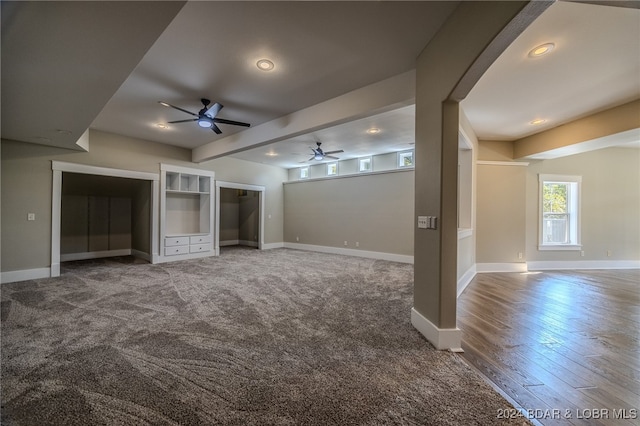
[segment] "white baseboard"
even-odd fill
[[[476,265],[474,264],[458,279],[457,286],[457,297],[459,297],[476,275]]]
[[[640,260],[586,260],[584,261],[535,261],[527,262],[528,270],[546,270],[595,269],[640,269]]]
[[[138,250],[132,249],[131,251],[131,255],[138,258],[143,259],[151,263],[153,263],[152,260],[152,256],[148,253]]]
[[[359,257],[383,260],[413,264],[413,256],[389,253],[369,251],[354,249],[348,249],[336,247],[324,246],[285,242],[283,247],[294,249],[312,251],[325,253],[345,255]]]
[[[44,268],[38,268],[25,270],[13,271],[8,271],[0,273],[0,283],[9,283],[29,280],[47,278],[51,277],[51,270],[48,266]]]
[[[281,248],[284,248],[284,244],[283,242],[279,242],[277,243],[263,243],[262,245],[262,249],[265,250]]]
[[[443,329],[439,328],[412,307],[411,312],[411,323],[425,338],[439,350],[450,350],[456,352],[461,352],[461,338],[462,334],[460,329],[456,328],[450,329]]]
[[[254,241],[244,240],[239,240],[238,245],[253,247],[258,247],[258,242]]]
[[[527,263],[478,263],[475,265],[477,273],[506,272],[527,272]]]
[[[120,249],[118,250],[110,250],[89,252],[75,253],[65,254],[61,254],[60,257],[61,262],[69,261],[84,260],[103,258],[108,257],[123,256],[127,256],[132,254],[132,249]]]

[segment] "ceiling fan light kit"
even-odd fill
[[[171,124],[187,122],[197,122],[198,126],[202,128],[210,128],[217,134],[221,134],[222,132],[216,123],[219,123],[246,127],[250,127],[250,124],[242,122],[223,119],[216,117],[218,113],[223,107],[223,105],[217,102],[210,107],[211,101],[205,98],[200,99],[204,107],[197,114],[176,106],[175,106],[163,101],[159,101],[158,103],[166,107],[173,108],[193,116],[198,117],[193,119],[170,121],[167,123]]]
[[[325,152],[321,149],[321,142],[316,142],[317,148],[311,148],[313,155],[308,161],[316,160],[321,161],[325,159],[325,158],[335,160],[339,160],[339,158],[331,155],[344,152],[343,150],[340,150]]]

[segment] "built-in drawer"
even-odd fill
[[[190,245],[190,253],[205,252],[210,251],[211,249],[211,244],[196,244],[194,245]]]
[[[190,244],[200,244],[211,243],[211,239],[210,235],[203,235],[199,236],[191,236],[190,239]]]
[[[189,253],[189,246],[187,245],[183,245],[181,246],[177,246],[165,247],[165,256],[170,256],[174,255],[187,254]]]
[[[182,236],[178,237],[166,237],[165,240],[165,247],[170,247],[174,246],[187,245],[189,244],[189,237],[187,236]]]

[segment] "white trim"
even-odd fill
[[[265,250],[281,248],[284,248],[284,244],[283,242],[280,242],[276,243],[264,243],[262,249]]]
[[[245,184],[225,181],[215,180],[215,222],[214,249],[216,256],[219,255],[220,247],[219,235],[220,221],[220,188],[225,188],[247,190],[255,191],[259,193],[259,239],[257,243],[258,249],[262,250],[264,246],[264,225],[265,205],[266,187],[261,185]]]
[[[150,245],[152,253],[149,260],[155,263],[159,257],[159,245],[158,241],[159,227],[159,202],[157,194],[160,177],[157,173],[143,172],[120,169],[101,167],[52,160],[52,187],[51,258],[50,277],[56,277],[60,275],[60,263],[61,259],[60,248],[61,224],[61,204],[63,172],[79,173],[84,174],[126,178],[151,181],[150,200],[151,205],[150,220]]]
[[[84,174],[98,175],[114,177],[119,177],[146,180],[159,180],[158,174],[154,173],[111,168],[93,166],[82,164],[65,162],[52,160],[52,170],[59,170],[64,172],[68,172]]]
[[[219,247],[232,246],[241,245],[243,246],[258,247],[258,243],[255,241],[243,240],[239,240],[235,239],[237,240],[230,240],[220,241],[219,243]]]
[[[515,161],[511,162],[507,161],[493,161],[479,160],[475,162],[478,165],[483,165],[504,166],[525,166],[525,167],[529,165],[529,162],[519,162]]]
[[[527,263],[478,263],[475,265],[477,274],[478,273],[507,272],[527,272]]]
[[[564,244],[566,245],[556,244],[548,244],[544,245],[539,245],[538,248],[539,251],[581,251],[582,249],[582,245]]]
[[[215,256],[214,251],[210,251],[195,253],[189,253],[181,255],[167,256],[160,256],[155,263],[164,263],[183,260],[187,260],[194,259],[198,258],[211,257]]]
[[[137,258],[143,259],[151,263],[155,263],[153,261],[153,256],[148,253],[139,250],[133,249],[131,249],[131,255],[132,255]]]
[[[366,176],[386,174],[390,173],[409,172],[413,172],[416,168],[413,166],[408,166],[401,169],[392,169],[379,171],[361,172],[352,173],[340,175],[327,176],[315,178],[307,178],[300,180],[294,180],[283,182],[284,185],[291,184],[312,182],[345,178],[354,178]]]
[[[48,278],[52,276],[50,268],[46,267],[47,268],[39,268],[23,270],[0,272],[0,283],[4,284],[9,283],[37,279]]]
[[[467,287],[476,275],[477,271],[476,270],[476,265],[474,264],[458,279],[457,284],[457,297],[459,297]]]
[[[472,236],[473,234],[473,229],[471,228],[458,228],[458,239],[464,239]]]
[[[101,251],[85,252],[77,253],[61,254],[60,258],[61,262],[81,260],[96,259],[101,258],[121,256],[128,256],[132,254],[132,249],[119,249],[117,250],[109,250]]]
[[[584,261],[533,261],[527,262],[528,270],[569,270],[573,269],[577,270],[582,269],[640,269],[640,260],[588,260]]]
[[[450,350],[454,352],[462,352],[461,345],[461,339],[462,335],[461,330],[457,328],[445,329],[439,328],[421,314],[415,309],[415,308],[411,308],[411,323],[425,338],[439,350]]]
[[[375,259],[404,263],[413,264],[414,258],[413,256],[389,253],[369,251],[336,247],[324,246],[305,244],[285,242],[283,247],[286,248],[310,251],[359,257]]]

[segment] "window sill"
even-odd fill
[[[565,244],[559,245],[561,244],[557,245],[539,245],[538,248],[539,251],[580,251],[583,247],[580,245]]]

